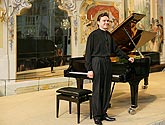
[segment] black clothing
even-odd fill
[[[112,69],[110,57],[112,53],[115,53],[119,57],[128,59],[129,57],[122,51],[118,48],[117,49],[117,45],[115,44],[111,35],[108,31],[104,31],[100,29],[97,29],[90,34],[87,41],[85,57],[86,63],[86,67],[88,71],[93,71],[94,75],[92,80],[93,82],[93,86],[92,103],[93,115],[94,119],[99,119],[105,116],[108,108],[109,107],[110,95],[111,81]]]
[[[115,121],[117,119],[113,117],[109,117],[108,115],[104,115],[106,116],[103,116],[101,120],[110,121]]]
[[[90,71],[92,70],[92,64],[91,64],[93,56],[94,57],[109,57],[114,53],[121,58],[125,58],[128,59],[129,57],[122,51],[118,48],[111,35],[108,31],[104,31],[100,29],[98,29],[94,31],[89,35],[87,42],[86,49],[86,55],[85,53],[87,64],[86,62],[87,70]]]
[[[111,79],[111,65],[109,57],[102,58],[98,57],[93,57],[92,60],[92,67],[94,74],[93,81],[93,85],[92,102],[93,116],[96,117],[101,117],[106,114],[107,110],[109,106],[110,97]]]
[[[102,125],[102,123],[101,119],[94,119],[95,124],[98,125]]]

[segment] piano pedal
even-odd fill
[[[128,113],[132,115],[136,114],[136,111],[138,107],[134,108],[135,107],[131,107],[128,109]]]

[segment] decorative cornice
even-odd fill
[[[30,8],[32,6],[30,2],[32,1],[29,0],[12,0],[11,4],[9,5],[10,9],[10,14],[8,15],[12,16],[20,13],[20,11],[24,8]]]
[[[72,16],[73,14],[76,10],[76,0],[56,0],[57,4],[58,2],[58,7],[62,10],[64,10],[68,12],[68,16]]]

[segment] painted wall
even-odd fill
[[[0,22],[0,48],[4,47],[3,46],[3,24],[4,23]]]

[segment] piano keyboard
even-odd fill
[[[68,73],[72,74],[85,75],[87,75],[87,73],[83,72],[70,72]],[[117,78],[121,77],[118,75],[112,75],[112,77]]]

